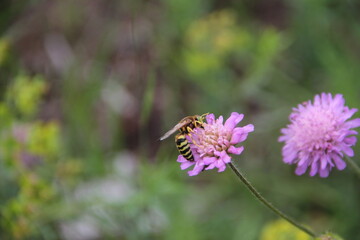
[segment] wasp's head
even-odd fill
[[[206,114],[198,115],[196,117],[196,121],[201,122],[199,123],[203,123],[205,121],[205,117],[210,113],[204,113]]]

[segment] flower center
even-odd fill
[[[194,144],[196,145],[200,154],[205,154],[209,156],[213,155],[215,151],[220,152],[228,149],[231,135],[222,125],[215,124],[213,125],[208,124],[204,124],[204,129],[199,129],[196,133],[198,137],[198,141],[195,140]]]
[[[311,108],[307,110],[298,115],[294,124],[294,139],[297,144],[299,148],[311,150],[330,149],[334,142],[339,135],[337,123],[335,115],[332,111],[328,109],[318,108]]]

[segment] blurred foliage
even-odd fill
[[[34,116],[38,110],[42,96],[46,88],[46,82],[41,78],[21,74],[15,78],[6,91],[6,97],[4,101],[0,103],[2,124],[0,128],[1,132],[0,142],[1,152],[1,206],[0,211],[2,218],[0,227],[1,231],[0,237],[3,239],[23,239],[30,236],[41,236],[41,232],[53,227],[50,226],[54,216],[47,216],[47,209],[60,200],[59,189],[62,181],[61,177],[68,179],[72,178],[75,174],[67,174],[64,176],[57,176],[57,172],[59,168],[58,162],[61,158],[60,149],[60,127],[58,123],[54,121],[45,122],[37,119]]]
[[[311,240],[312,238],[308,235],[290,224],[286,221],[282,219],[280,219],[267,224],[262,231],[260,238],[260,240],[270,240],[274,239],[281,240]]]
[[[0,66],[1,66],[3,62],[6,58],[8,53],[9,44],[7,40],[5,39],[0,39]]]
[[[45,89],[45,84],[44,80],[38,77],[30,78],[24,75],[18,75],[14,80],[13,85],[11,85],[7,92],[7,99],[6,99],[12,110],[17,110],[19,115],[23,115],[24,118],[33,116],[37,110],[41,96]]]
[[[342,93],[349,107],[359,108],[360,96],[359,66],[360,62],[360,28],[357,1],[323,0],[221,1],[189,0],[119,1],[53,0],[16,1],[4,0],[0,17],[0,239],[187,239],[191,240],[232,239],[252,240],[289,238],[284,234],[296,233],[282,221],[271,222],[275,217],[254,199],[228,170],[223,173],[209,172],[190,178],[180,169],[176,160],[177,150],[172,140],[159,142],[159,137],[185,116],[209,112],[226,116],[232,111],[245,113],[243,124],[253,123],[256,131],[246,140],[244,153],[235,161],[256,187],[280,209],[319,232],[329,229],[348,239],[357,239],[360,234],[360,194],[358,183],[350,171],[332,172],[328,179],[295,176],[292,168],[281,162],[281,145],[277,141],[279,129],[285,126],[292,107],[313,97],[316,92]],[[360,153],[357,146],[354,153]]]

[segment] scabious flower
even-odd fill
[[[314,176],[318,173],[321,177],[327,177],[334,166],[340,171],[346,167],[346,163],[342,159],[345,155],[352,157],[354,153],[351,147],[354,146],[357,140],[354,135],[358,133],[352,129],[360,126],[360,118],[349,120],[358,109],[350,109],[345,105],[345,100],[341,94],[337,94],[333,97],[330,93],[323,93],[320,95],[316,95],[314,99],[314,104],[310,101],[299,104],[297,108],[294,108],[289,118],[291,123],[281,130],[282,135],[278,141],[286,143],[282,149],[283,161],[288,164],[298,164],[295,172],[298,176],[304,174],[309,167],[310,169],[310,176]]]
[[[217,168],[219,173],[220,172],[224,171],[227,163],[231,162],[231,156],[228,154],[233,154],[240,155],[244,149],[244,146],[236,147],[235,145],[245,140],[250,132],[254,131],[254,127],[251,123],[243,127],[235,127],[243,118],[245,116],[236,112],[233,112],[223,125],[223,117],[221,116],[216,120],[214,114],[210,114],[206,116],[206,123],[204,123],[203,128],[195,128],[187,138],[190,144],[190,147],[194,157],[194,161],[189,161],[179,154],[177,161],[181,163],[181,169],[186,169],[194,165],[195,165],[193,169],[187,173],[191,176],[197,175],[202,171]]]

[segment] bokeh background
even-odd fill
[[[221,239],[264,240],[272,239],[303,240],[308,239],[277,220],[276,216],[260,204],[236,178],[230,170],[221,173],[206,171],[195,177],[188,177],[176,161],[177,151],[172,137],[161,143],[158,138],[185,116],[210,112],[228,117],[232,111],[245,113],[243,124],[255,124],[255,132],[249,135],[243,154],[233,160],[262,194],[284,211],[319,232],[331,230],[350,240],[360,239],[360,194],[359,181],[348,168],[341,172],[334,170],[328,179],[294,175],[294,167],[282,164],[279,130],[287,124],[291,108],[321,92],[342,93],[349,107],[360,108],[360,3],[355,0],[241,0],[76,0],[37,0],[25,1],[1,0],[0,8],[0,239],[173,239],[202,240]],[[360,155],[360,148],[356,145],[355,153]]]

